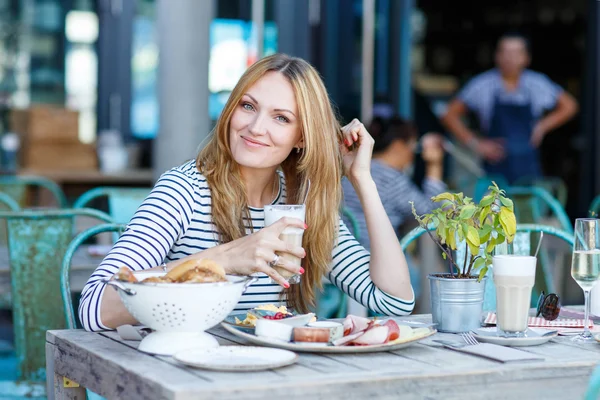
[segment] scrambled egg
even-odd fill
[[[275,312],[275,313],[279,312],[283,314],[289,314],[286,306],[282,306],[278,307],[272,304],[267,304],[254,308],[254,310],[259,310]],[[249,312],[246,317],[243,321],[236,317],[235,316],[235,320],[236,324],[241,325],[254,327],[256,325],[257,317]]]

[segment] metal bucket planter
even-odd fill
[[[433,322],[437,324],[436,328],[442,332],[458,333],[465,332],[479,328],[481,325],[481,320],[485,289],[486,277],[479,283],[476,278],[470,279],[461,279],[451,278],[449,274],[437,274],[435,275],[429,275],[431,294],[431,305]]]

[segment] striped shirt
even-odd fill
[[[419,215],[431,211],[434,205],[430,198],[446,190],[446,186],[442,181],[426,178],[423,183],[423,192],[416,186],[407,175],[377,160],[371,160],[371,175],[375,183],[383,205],[392,225],[396,230],[407,219],[414,219],[411,206],[408,202],[413,201]],[[359,198],[348,179],[344,179],[342,184],[344,193],[344,205],[354,217],[357,223],[360,242],[366,249],[370,249],[370,242],[365,218]],[[349,219],[345,215],[344,220],[347,225],[351,226]]]
[[[164,261],[170,262],[202,251],[218,245],[218,233],[211,217],[211,190],[204,176],[200,174],[192,160],[163,174],[131,220],[126,230],[92,275],[83,289],[79,310],[79,317],[85,329],[93,331],[107,329],[100,319],[100,301],[105,286],[100,280],[114,275],[121,266],[127,266],[134,272],[158,266]],[[378,313],[390,315],[409,315],[414,306],[414,292],[411,299],[402,299],[391,295],[377,288],[371,280],[369,270],[370,254],[355,239],[340,219],[338,234],[333,252],[333,259],[327,278],[340,289],[364,306]],[[257,282],[250,286],[237,305],[236,310],[246,310],[263,304],[280,302],[282,288],[263,274],[259,274]],[[252,226],[255,232],[264,226],[264,209],[250,207],[251,221],[245,221],[248,235]],[[272,204],[284,204],[286,200],[285,179],[280,173],[280,189]]]
[[[500,73],[498,69],[493,69],[473,77],[459,93],[458,98],[472,111],[476,113],[483,131],[487,131],[491,122],[494,104],[497,96],[503,103],[522,104],[531,103],[532,112],[535,119],[539,119],[545,111],[555,107],[559,96],[563,93],[563,89],[543,74],[529,70],[523,70],[516,90],[507,92]]]

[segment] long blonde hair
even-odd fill
[[[208,143],[199,153],[196,162],[197,167],[205,176],[212,191],[212,219],[220,235],[219,242],[224,243],[246,236],[244,219],[251,220],[246,195],[246,189],[237,163],[233,160],[230,145],[230,120],[243,95],[268,72],[274,71],[282,74],[292,84],[298,108],[300,125],[304,146],[301,152],[292,151],[280,165],[286,179],[287,204],[296,204],[302,201],[301,196],[306,190],[309,178],[311,186],[306,205],[306,223],[308,227],[304,234],[303,243],[307,256],[302,261],[305,272],[299,285],[292,285],[286,292],[288,305],[304,313],[315,301],[315,288],[322,288],[321,278],[328,271],[337,234],[339,213],[342,196],[341,179],[343,174],[341,153],[339,148],[342,138],[341,130],[324,85],[317,71],[307,61],[282,54],[276,54],[261,59],[247,69],[233,90],[219,118]]]

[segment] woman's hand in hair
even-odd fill
[[[289,227],[293,228],[306,229],[306,224],[300,219],[283,217],[275,223],[252,234],[225,244],[222,252],[216,261],[222,263],[227,274],[242,275],[249,275],[259,272],[264,273],[281,285],[287,288],[289,284],[270,264],[276,257],[276,253],[280,255],[286,253],[301,258],[306,256],[305,250],[301,247],[292,246],[280,239],[282,232]],[[287,261],[280,256],[276,267],[285,269],[295,274],[300,274],[304,272],[300,267]]]
[[[364,179],[371,179],[370,169],[372,153],[374,144],[374,140],[364,126],[358,119],[354,119],[348,124],[342,128],[343,142],[340,146],[343,158],[344,170],[346,175],[354,185]]]

